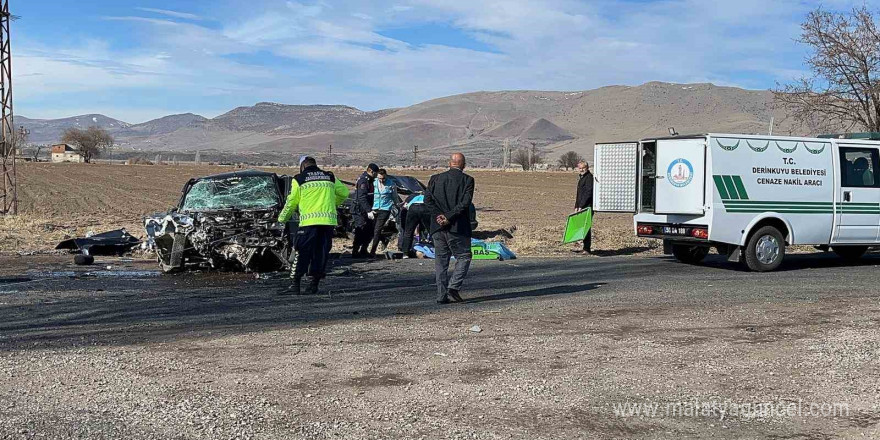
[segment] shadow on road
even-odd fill
[[[0,351],[76,345],[125,345],[187,337],[218,336],[307,325],[320,325],[337,321],[401,315],[427,315],[446,312],[449,308],[434,304],[433,265],[419,260],[354,262],[337,259],[333,275],[323,287],[333,294],[293,297],[275,295],[291,282],[283,277],[259,279],[252,275],[209,273],[113,279],[99,277],[38,279],[14,285],[0,283]],[[595,289],[604,283],[589,282],[604,272],[594,259],[567,262],[540,260],[516,260],[515,264],[495,261],[475,263],[466,285],[472,307],[491,307],[496,300],[535,301],[548,296],[571,295]],[[651,268],[637,268],[639,274],[650,273]],[[14,277],[22,282],[26,277]]]
[[[638,254],[652,250],[655,248],[644,246],[633,246],[614,250],[598,250],[592,251],[592,255],[603,257],[614,256],[622,256]]]
[[[863,258],[853,261],[848,261],[838,257],[834,254],[830,252],[817,253],[791,254],[787,254],[784,259],[782,265],[773,272],[783,272],[796,271],[810,269],[841,268],[867,266],[872,266],[880,264],[880,254],[866,254]],[[749,272],[745,265],[732,262],[728,262],[726,256],[714,255],[710,255],[704,262],[705,266],[714,268],[731,270],[741,272]],[[679,264],[682,264],[673,259],[669,261]]]
[[[470,304],[501,300],[556,295],[585,292],[592,290],[604,285],[606,283],[590,283],[586,284],[557,286],[529,290],[505,293],[466,299],[464,302]]]

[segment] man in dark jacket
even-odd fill
[[[449,170],[431,177],[425,194],[424,203],[431,215],[431,224],[430,228],[435,248],[435,271],[438,293],[437,303],[448,304],[451,298],[455,301],[462,301],[459,292],[467,274],[472,257],[470,244],[472,233],[469,212],[473,197],[475,185],[474,179],[463,172],[467,161],[462,153],[456,153],[451,156]],[[451,278],[448,273],[450,258],[453,254],[457,260]]]
[[[366,258],[368,255],[368,247],[371,241],[374,227],[373,220],[369,218],[369,214],[372,210],[374,201],[374,180],[379,169],[376,164],[371,163],[358,179],[356,183],[355,197],[351,206],[351,210],[354,226],[354,232],[352,258]]]
[[[582,211],[593,206],[593,189],[594,179],[587,163],[582,161],[578,163],[577,168],[580,175],[577,186],[577,191],[575,209],[575,213]],[[575,252],[591,253],[591,243],[592,227],[588,232],[583,242],[583,249]]]

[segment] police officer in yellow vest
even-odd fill
[[[326,274],[326,267],[332,244],[332,239],[337,222],[337,208],[348,198],[349,192],[346,186],[331,173],[318,168],[315,158],[303,157],[300,161],[300,173],[293,178],[290,193],[277,221],[283,223],[289,221],[294,211],[299,211],[299,227],[294,240],[295,259],[292,270],[293,285],[287,290],[279,293],[299,295],[301,291],[301,280],[304,275],[308,275],[311,279],[305,294],[316,294],[320,281]]]

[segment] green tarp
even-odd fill
[[[583,211],[570,215],[568,218],[563,238],[563,244],[566,244],[580,241],[584,239],[592,226],[592,212],[591,208],[588,208]]]

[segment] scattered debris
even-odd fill
[[[95,262],[94,256],[90,255],[82,254],[75,255],[74,262],[77,265],[91,265]]]
[[[470,331],[476,333],[480,333],[482,330],[480,326],[479,325],[475,325],[469,328]]]
[[[80,252],[86,255],[123,255],[142,242],[137,238],[132,236],[124,229],[119,229],[98,234],[90,232],[86,237],[69,239],[61,242],[56,246],[55,250],[69,250],[75,252]]]

